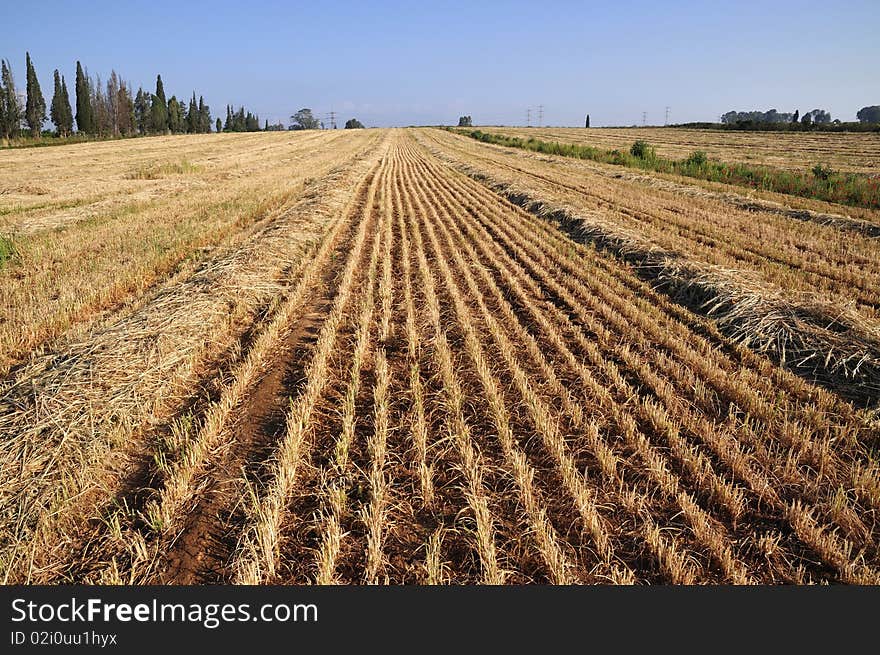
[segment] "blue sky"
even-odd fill
[[[225,104],[243,104],[271,121],[284,120],[299,107],[311,107],[317,115],[334,109],[342,121],[354,116],[369,125],[454,123],[460,114],[472,114],[475,124],[524,124],[526,109],[543,104],[545,125],[582,125],[584,114],[590,113],[593,126],[640,124],[645,110],[649,124],[663,124],[665,106],[671,106],[671,122],[714,120],[724,111],[776,108],[780,111],[828,109],[836,119],[853,120],[859,107],[880,103],[880,1],[672,2],[609,0],[602,2],[317,2],[301,3],[215,0],[211,2],[75,2],[0,0],[0,56],[11,61],[19,87],[24,85],[25,51],[30,51],[48,101],[53,70],[58,67],[72,87],[76,60],[105,79],[112,68],[136,86],[153,89],[157,72],[162,74],[167,95],[189,96],[194,89],[205,96],[215,115],[225,114]]]

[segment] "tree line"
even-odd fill
[[[195,90],[189,100],[166,97],[161,75],[157,76],[155,92],[151,93],[139,87],[135,94],[132,85],[124,80],[113,69],[105,84],[100,77],[89,75],[80,62],[76,61],[76,75],[74,83],[74,97],[72,101],[64,75],[55,69],[53,77],[54,87],[48,115],[46,102],[29,53],[26,53],[26,89],[24,107],[19,96],[9,60],[0,61],[0,135],[7,139],[19,137],[24,123],[26,134],[32,137],[41,136],[44,122],[48,119],[55,125],[55,136],[64,137],[72,135],[76,125],[76,133],[96,137],[113,137],[158,134],[207,133],[212,129],[210,109],[201,95],[197,98]]]
[[[721,116],[721,123],[727,125],[737,125],[741,124],[754,125],[778,125],[787,124],[793,126],[809,127],[813,126],[844,125],[839,119],[832,120],[831,112],[821,109],[814,109],[801,115],[797,109],[792,113],[778,112],[775,108],[767,111],[729,111]],[[862,124],[873,124],[880,123],[880,106],[867,106],[860,109],[856,114],[857,121]]]
[[[76,134],[94,137],[123,137],[140,135],[209,133],[214,129],[218,132],[239,132],[272,131],[284,129],[282,124],[269,125],[268,120],[261,129],[259,116],[242,106],[237,109],[232,105],[227,105],[225,123],[218,117],[213,124],[210,107],[194,90],[189,100],[166,96],[161,75],[157,75],[155,92],[146,91],[140,86],[135,94],[132,85],[124,80],[113,69],[105,84],[99,76],[92,77],[77,60],[73,100],[64,77],[55,68],[53,95],[48,109],[29,51],[26,55],[26,90],[23,102],[16,86],[11,65],[7,59],[0,60],[0,137],[9,140],[25,134],[35,138],[42,135],[44,122],[49,118],[55,127],[54,136],[67,137]],[[292,116],[293,124],[287,129],[316,129],[324,126],[307,108]],[[344,124],[347,129],[364,127],[356,118]]]

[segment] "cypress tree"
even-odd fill
[[[189,103],[187,117],[187,132],[192,134],[200,131],[201,115],[196,102],[195,92],[193,92],[192,97]]]
[[[77,61],[76,80],[75,88],[76,94],[76,114],[77,130],[82,133],[87,134],[93,134],[95,130],[88,79],[85,75],[79,61]]]
[[[222,131],[222,122],[219,116],[216,120],[216,132],[219,133]]]
[[[199,133],[211,133],[211,123],[212,125],[209,106],[204,101],[203,96],[200,96],[198,105],[199,119]]]
[[[31,133],[32,138],[40,136],[43,123],[46,119],[46,105],[33,64],[28,52],[26,52],[26,90],[27,96],[26,103],[25,118]]]
[[[171,133],[174,134],[180,133],[184,128],[182,116],[181,105],[174,95],[168,100],[168,126]]]
[[[69,136],[73,131],[73,124],[74,120],[67,87],[66,86],[66,80],[62,74],[61,81],[61,107],[63,111],[63,132],[65,136]]]
[[[167,106],[158,95],[153,94],[151,98],[150,123],[150,131],[157,134],[162,134],[166,132],[168,128],[168,115]]]
[[[165,117],[166,121],[165,128],[159,131],[165,131],[169,126],[168,122],[169,118],[168,111],[167,112],[168,102],[165,95],[163,81],[162,83],[161,75],[157,75],[155,98],[159,100],[165,108]],[[155,126],[154,124],[154,129],[159,129]]]
[[[17,137],[20,129],[21,117],[21,109],[15,87],[11,66],[7,60],[2,60],[0,67],[0,80],[2,80],[3,96],[0,101],[3,106],[3,120],[2,131],[5,138],[10,138]]]
[[[135,126],[140,134],[145,135],[149,132],[150,128],[151,111],[149,95],[140,87],[135,97],[134,106]]]
[[[50,108],[50,116],[51,120],[56,127],[56,132],[57,136],[66,136],[65,129],[66,114],[63,108],[63,102],[61,82],[61,77],[57,68],[54,72],[54,87],[53,96]]]
[[[231,105],[227,105],[227,114],[226,121],[224,125],[224,131],[232,131],[233,127],[233,123],[232,110],[230,106]]]

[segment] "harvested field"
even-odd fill
[[[840,207],[828,206],[822,211],[794,208],[729,192],[719,193],[643,174],[620,174],[615,167],[557,157],[540,156],[478,143],[465,137],[435,130],[420,137],[438,156],[534,212],[555,218],[577,239],[608,248],[639,268],[640,272],[692,306],[714,316],[729,335],[832,384],[847,386],[847,393],[869,404],[876,401],[880,386],[880,246],[874,227],[880,223],[847,217]]]
[[[543,128],[487,127],[482,129],[486,132],[589,146],[610,150],[628,151],[636,140],[643,140],[655,146],[658,155],[675,159],[685,159],[698,149],[705,152],[709,158],[722,161],[763,165],[785,169],[808,170],[818,163],[829,165],[839,171],[880,174],[880,133],[761,132],[675,128]]]
[[[0,575],[5,582],[62,583],[505,584],[880,583],[880,472],[877,416],[868,397],[852,397],[794,374],[755,344],[729,333],[719,316],[688,310],[675,290],[646,278],[625,253],[652,248],[701,273],[723,269],[748,277],[750,297],[817,302],[847,313],[835,334],[841,347],[871,349],[877,315],[877,242],[860,233],[771,211],[737,209],[727,202],[505,151],[437,130],[354,130],[355,134],[264,135],[240,146],[242,153],[278,147],[279,158],[241,180],[258,194],[308,171],[315,181],[295,183],[280,204],[218,237],[215,251],[104,308],[102,318],[45,331],[17,349],[0,391]],[[842,379],[874,369],[829,357]],[[0,275],[30,275],[25,258],[10,261]],[[595,220],[583,234],[569,228],[580,218]],[[741,310],[742,283],[726,301]],[[312,139],[294,159],[297,139]],[[58,238],[78,239],[77,224]],[[596,240],[631,239],[606,248]]]

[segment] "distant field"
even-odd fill
[[[0,583],[623,584],[880,583],[880,266],[877,211],[844,217],[837,207],[799,198],[797,206],[712,189],[644,171],[493,145],[447,131],[423,128],[153,138],[0,152],[0,433]]]
[[[482,131],[509,135],[612,149],[628,150],[635,140],[644,140],[655,147],[659,156],[682,160],[697,150],[705,151],[709,158],[727,162],[748,163],[790,169],[809,169],[818,163],[826,164],[837,170],[849,172],[880,173],[880,133],[849,133],[753,132],[662,128],[510,128],[480,127]]]

